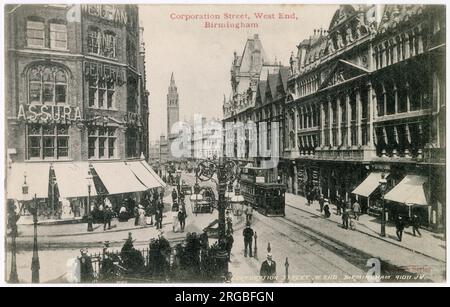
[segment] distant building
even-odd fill
[[[168,143],[169,155],[170,159],[175,159],[172,154],[170,150],[172,142],[178,135],[172,133],[172,129],[173,125],[179,121],[179,96],[177,91],[177,87],[175,83],[174,75],[172,72],[168,90],[167,97],[167,139]]]

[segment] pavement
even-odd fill
[[[359,217],[359,221],[352,219],[356,224],[356,231],[360,232],[378,239],[418,253],[422,254],[440,261],[446,261],[446,242],[443,234],[435,233],[424,229],[420,229],[422,236],[413,236],[412,228],[405,228],[401,242],[397,240],[395,224],[390,223],[386,224],[386,237],[380,237],[380,222],[377,218],[364,214]],[[309,207],[305,198],[299,195],[288,193],[286,193],[286,205],[291,206],[295,208],[323,218],[323,215],[320,211],[319,203],[315,201]],[[342,224],[342,220],[341,216],[336,215],[336,208],[332,206],[330,209],[332,213],[328,221],[338,224]]]

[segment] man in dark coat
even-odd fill
[[[93,282],[94,278],[94,274],[92,262],[91,257],[88,255],[87,250],[80,250],[81,254],[81,257],[79,258],[80,264],[80,282],[83,283],[89,283]]]
[[[269,252],[269,254],[267,254],[267,260],[266,260],[262,263],[260,271],[260,275],[262,278],[263,282],[272,282],[276,281],[276,262],[272,260],[272,256]]]
[[[396,220],[396,234],[398,238],[398,241],[402,241],[402,236],[404,228],[404,224],[402,216],[398,216]]]
[[[319,200],[320,212],[323,212],[324,202],[324,198],[322,194],[321,193]]]
[[[228,254],[228,260],[230,263],[231,259],[231,252],[234,241],[234,239],[231,233],[231,232],[228,231],[225,238],[226,249]]]
[[[106,230],[106,226],[108,225],[108,229],[111,229],[111,227],[112,211],[110,207],[106,207],[106,209],[104,211],[104,230]]]
[[[177,189],[173,189],[172,194],[172,200],[174,203],[177,199],[177,195],[178,197],[176,190]]]
[[[181,232],[184,232],[186,217],[187,216],[186,212],[185,207],[181,206],[180,210],[178,212],[178,219],[180,224]]]
[[[338,196],[335,201],[336,203],[336,212],[337,210],[336,214],[338,215],[341,215],[342,202],[339,196]]]
[[[413,214],[411,222],[412,222],[413,234],[415,237],[416,235],[416,231],[421,238],[421,234],[419,230],[419,225],[420,223],[419,218],[417,214]]]
[[[345,206],[342,212],[342,224],[343,222],[342,226],[343,228],[348,229],[349,223],[349,213]]]
[[[247,257],[247,250],[249,250],[249,256],[252,257],[253,257],[252,252],[252,244],[254,233],[254,232],[250,226],[250,224],[248,221],[246,224],[246,229],[245,227],[243,231],[244,241],[244,245],[245,247],[244,252],[244,256]]]

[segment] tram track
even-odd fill
[[[321,260],[335,268],[339,271],[346,275],[350,276],[353,274],[343,269],[332,261],[321,255],[311,248],[301,240],[293,238],[294,237],[287,236],[280,231],[276,231],[284,235],[291,241],[295,243],[308,252],[314,255]],[[325,270],[312,261],[306,258],[303,258],[309,265],[313,267],[324,275],[328,275],[331,273]],[[280,217],[272,217],[269,219],[275,219],[278,223],[282,223],[294,228],[298,229],[295,224],[284,218]],[[276,229],[273,224],[267,221],[263,221],[259,216],[258,221],[272,228]],[[314,244],[318,243],[318,240],[313,240]],[[311,239],[313,237],[307,235],[305,236]],[[305,235],[305,232],[299,231],[304,235]],[[324,244],[319,244],[322,246]]]
[[[271,219],[275,220],[280,223],[287,225],[295,229],[295,231],[317,244],[341,257],[354,266],[365,272],[370,268],[367,265],[367,260],[375,257],[359,249],[342,242],[327,235],[321,232],[319,232],[290,218],[285,216],[286,217],[272,217]],[[382,259],[378,258],[381,264],[381,276],[395,276],[399,275],[413,277],[419,274],[410,272],[401,267],[392,264]],[[311,251],[317,256],[328,263],[340,269],[347,274],[349,273],[346,272],[332,262],[320,255]],[[433,280],[425,278],[416,281],[423,282],[432,282]],[[262,222],[272,227],[274,225],[267,222]],[[306,247],[300,241],[299,246]],[[385,280],[388,281],[395,281],[393,280]]]

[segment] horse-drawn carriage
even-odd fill
[[[214,209],[216,206],[216,198],[213,189],[210,187],[201,187],[197,194],[192,194],[190,198],[191,205],[192,209],[192,212],[196,214],[199,213],[212,213]]]

